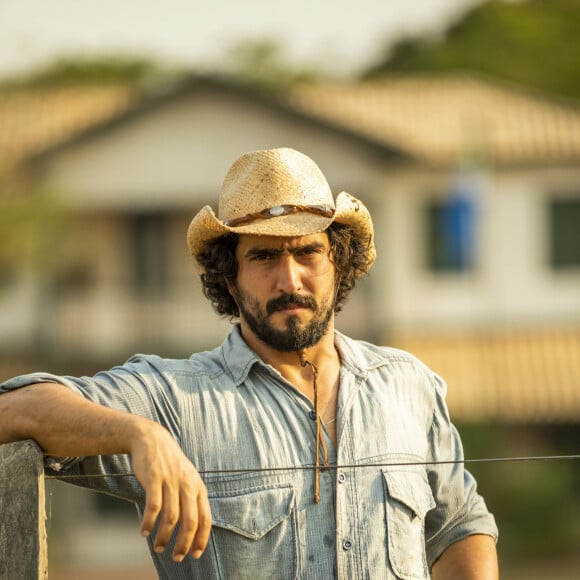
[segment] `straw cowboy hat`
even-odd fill
[[[346,192],[339,193],[335,201],[326,179],[318,166],[306,155],[290,148],[280,148],[246,153],[236,160],[225,177],[219,197],[217,217],[210,206],[204,206],[193,219],[188,229],[187,240],[191,253],[195,257],[203,250],[206,243],[214,239],[230,233],[293,237],[307,235],[324,231],[334,222],[350,226],[367,245],[367,270],[373,262],[376,254],[373,238],[373,227],[369,212],[361,202]]]

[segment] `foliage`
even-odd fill
[[[435,72],[454,70],[472,71],[512,81],[569,98],[580,99],[580,36],[577,31],[580,20],[580,2],[576,0],[529,0],[525,2],[508,2],[504,0],[491,0],[478,6],[449,28],[443,37],[437,40],[408,38],[401,41],[363,76],[373,79],[389,73],[428,71]]]
[[[4,85],[32,87],[39,86],[52,86],[66,84],[99,84],[113,82],[131,83],[144,88],[153,88],[178,82],[194,74],[194,70],[174,67],[144,58],[109,55],[87,58],[71,57],[59,59],[46,67],[32,72],[26,76],[14,78],[3,82]],[[322,75],[318,71],[304,67],[296,67],[290,64],[277,40],[258,39],[241,41],[232,46],[224,57],[223,66],[214,73],[236,84],[253,89],[274,89],[284,87],[298,81],[312,80]]]
[[[300,81],[310,81],[319,76],[314,70],[305,68],[295,68],[289,64],[280,45],[274,40],[264,39],[252,41],[244,41],[232,47],[226,59],[227,64],[225,75],[238,84],[260,89],[279,88]]]
[[[526,560],[537,561],[570,557],[577,555],[577,548],[580,543],[580,465],[578,460],[562,459],[528,461],[521,459],[510,461],[468,463],[466,467],[473,473],[477,480],[479,489],[496,518],[500,534],[498,548],[502,561]],[[551,425],[533,427],[501,425],[479,425],[471,424],[460,427],[466,458],[517,458],[545,456],[559,456],[571,454],[569,436],[577,443],[580,433],[580,427]]]
[[[61,58],[45,67],[23,76],[6,81],[5,84],[24,86],[52,86],[60,84],[99,84],[113,82],[122,82],[140,85],[150,85],[164,81],[174,76],[178,76],[182,73],[146,58],[134,57],[127,57],[110,55],[90,58],[68,57]]]
[[[55,249],[55,243],[66,222],[66,212],[60,204],[55,201],[54,195],[42,190],[32,190],[23,195],[14,195],[0,182],[0,287],[4,277],[8,277],[14,265],[26,263],[38,268],[46,268],[50,262]]]

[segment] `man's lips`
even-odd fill
[[[310,308],[306,306],[297,304],[289,304],[287,305],[279,308],[275,310],[275,312],[288,313],[294,313],[305,310]]]
[[[316,306],[314,300],[308,297],[301,297],[285,295],[272,300],[267,304],[267,313],[271,315],[276,312],[289,313],[297,313],[304,310],[315,310]]]

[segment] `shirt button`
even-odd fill
[[[351,549],[352,547],[352,542],[349,540],[344,540],[342,543],[343,550],[347,551]]]
[[[308,415],[309,415],[309,418],[314,421],[315,419],[316,421],[316,414],[314,410],[311,410]]]
[[[346,479],[346,478],[345,474],[341,472],[342,473],[338,473],[337,478],[338,483],[343,483]]]

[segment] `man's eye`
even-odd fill
[[[311,258],[316,257],[322,254],[322,250],[319,248],[305,248],[299,251],[297,255],[304,258]]]
[[[268,253],[258,253],[253,255],[252,260],[257,262],[261,262],[271,260],[273,256],[272,254]]]

